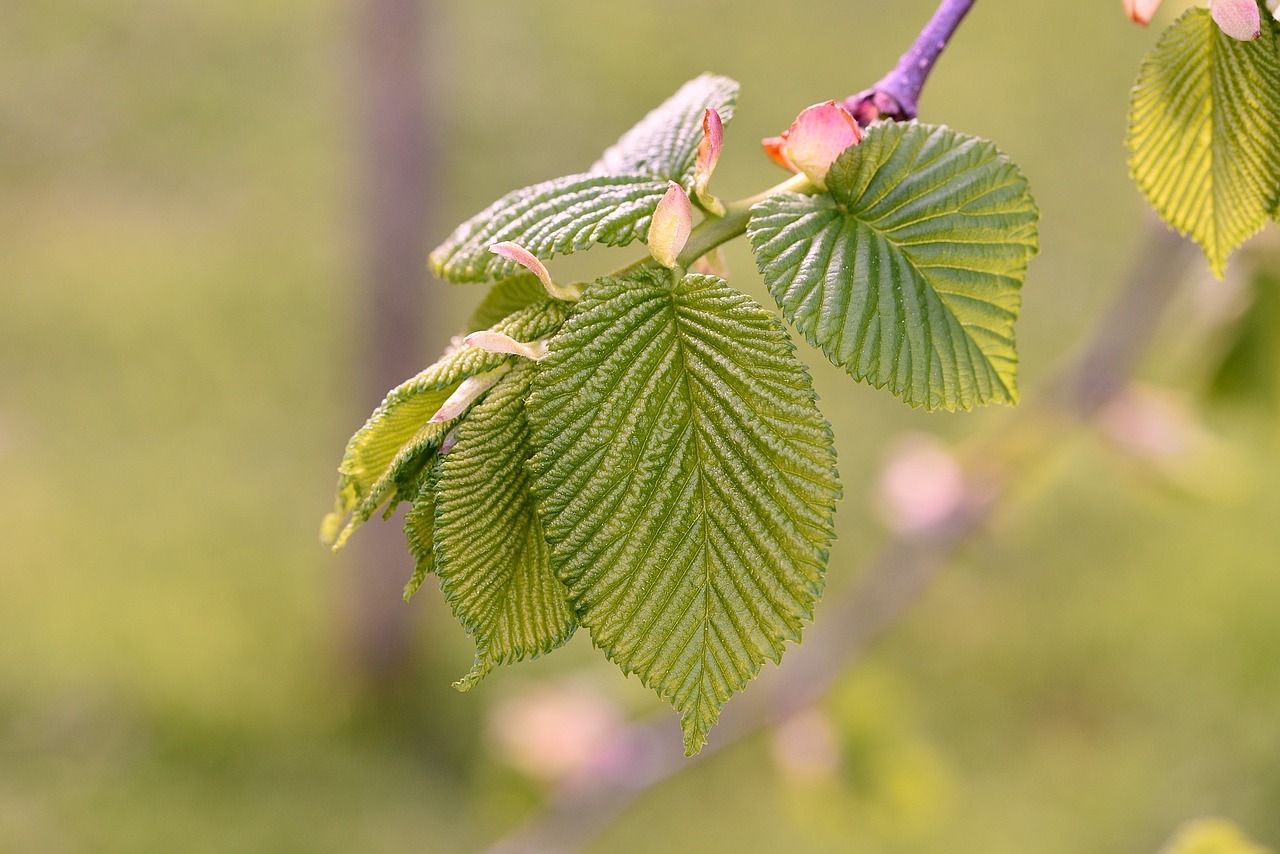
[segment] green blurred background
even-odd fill
[[[254,851],[462,852],[482,849],[538,806],[545,789],[501,729],[540,686],[574,685],[599,707],[644,716],[657,704],[578,639],[554,657],[497,673],[467,696],[448,688],[470,666],[470,645],[434,589],[403,606],[392,586],[371,604],[363,583],[371,553],[333,556],[317,542],[342,446],[379,397],[360,381],[367,352],[363,96],[359,1],[70,0],[0,4],[0,739],[0,850],[17,852]],[[1026,477],[1025,488],[810,721],[808,738],[827,739],[837,761],[816,766],[772,736],[746,742],[648,794],[593,845],[598,852],[1154,852],[1182,821],[1211,813],[1233,819],[1264,843],[1280,841],[1280,499],[1280,454],[1247,408],[1208,413],[1218,456],[1181,478],[1157,477],[1084,430]],[[934,6],[929,0],[659,1],[631,5],[541,0],[438,0],[428,11],[423,43],[434,168],[427,249],[456,223],[512,187],[582,169],[616,136],[685,80],[707,69],[740,79],[744,89],[713,189],[733,199],[778,181],[755,141],[785,127],[800,107],[867,87],[892,65]],[[996,140],[1025,170],[1043,210],[1042,253],[1031,265],[1019,329],[1024,389],[1033,388],[1101,313],[1137,249],[1145,209],[1126,177],[1122,142],[1127,89],[1156,32],[1129,26],[1115,0],[1064,3],[982,0],[925,90],[922,117]],[[827,368],[804,346],[836,434],[846,490],[830,572],[832,591],[848,586],[885,537],[872,486],[895,436],[917,430],[956,440],[999,424],[1009,411],[928,416]],[[424,332],[433,351],[459,328],[481,290],[431,283]],[[371,613],[411,633],[404,657],[372,662],[358,637]],[[1177,330],[1147,373],[1165,379],[1204,367],[1177,346]],[[729,254],[735,284],[764,295],[742,245]],[[554,261],[567,279],[602,262]],[[398,584],[409,569],[384,556]]]

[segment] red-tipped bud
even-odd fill
[[[1237,40],[1250,41],[1258,38],[1261,34],[1261,19],[1259,5],[1253,0],[1211,0],[1210,9],[1212,17],[1223,33]]]
[[[704,114],[703,124],[704,136],[698,148],[694,177],[694,193],[704,208],[717,215],[724,216],[724,207],[720,200],[708,192],[709,180],[717,164],[723,145],[723,125],[718,112],[712,108],[707,108]]]
[[[1136,23],[1146,26],[1150,21],[1160,6],[1161,0],[1122,0],[1125,13]]]
[[[799,171],[786,155],[786,133],[781,136],[766,138],[761,141],[762,147],[769,158],[777,165],[791,172]]]
[[[817,187],[825,189],[825,179],[831,165],[844,150],[861,141],[862,133],[855,119],[846,109],[832,100],[809,107],[801,112],[786,134],[785,152],[787,159]]]
[[[659,263],[668,268],[676,267],[679,254],[683,250],[692,230],[693,218],[692,206],[688,196],[679,184],[670,181],[668,190],[658,205],[652,217],[648,238],[650,252]]]

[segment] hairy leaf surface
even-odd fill
[[[829,193],[812,196],[780,193],[754,206],[748,232],[765,282],[787,318],[816,346],[854,377],[891,390],[913,406],[952,410],[1017,399],[1014,330],[1027,263],[1037,250],[1037,209],[1019,169],[989,142],[941,127],[914,123],[884,123],[868,128],[862,143],[841,153],[826,176]]]
[[[435,487],[434,562],[446,600],[477,646],[473,669],[454,686],[467,691],[496,666],[545,653],[566,642],[576,627],[567,603],[565,587],[551,571],[549,550],[523,465],[531,451],[524,403],[535,373],[535,364],[522,359],[486,396],[459,426],[456,446],[438,462],[433,478]]]
[[[413,574],[404,591],[404,599],[407,601],[418,591],[425,580],[434,570],[434,533],[435,513],[434,494],[431,485],[424,479],[410,509],[405,516],[405,533],[409,550],[415,561],[415,568]]]
[[[1200,245],[1215,275],[1222,277],[1229,254],[1275,215],[1280,186],[1280,28],[1269,12],[1262,11],[1262,37],[1245,43],[1224,35],[1205,8],[1192,8],[1167,29],[1143,63],[1130,101],[1128,141],[1130,174],[1153,207],[1168,224]]]
[[[716,107],[726,122],[731,115],[738,87],[734,80],[706,74],[688,83],[622,137],[589,172],[555,179],[511,192],[461,225],[428,259],[434,274],[455,282],[480,282],[512,276],[522,270],[515,262],[491,254],[488,248],[496,242],[513,241],[543,260],[559,255],[584,250],[595,244],[621,246],[646,237],[652,213],[673,179],[689,189],[705,108]]]
[[[723,124],[732,118],[739,90],[737,82],[721,76],[705,74],[686,83],[670,98],[651,112],[607,150],[591,169],[592,173],[617,174],[639,171],[679,182],[685,181],[693,170],[698,146],[703,136],[703,116],[708,107],[715,108]]]
[[[393,389],[348,444],[339,471],[335,510],[323,521],[322,538],[340,548],[353,531],[389,499],[413,497],[419,476],[456,420],[434,423],[429,420],[465,379],[504,367],[513,357],[464,346],[450,352],[414,378]],[[567,304],[544,298],[493,326],[494,331],[503,332],[522,342],[546,337],[559,327],[568,312]],[[341,525],[349,513],[352,517],[345,527]]]
[[[817,408],[811,380],[775,317],[713,276],[688,276],[672,287],[666,274],[640,273],[593,284],[542,360],[528,407],[537,452],[528,463],[557,568],[581,623],[589,627],[594,644],[680,710],[687,753],[699,750],[725,701],[756,675],[765,659],[780,660],[786,640],[797,641],[822,589],[838,484],[830,430]]]

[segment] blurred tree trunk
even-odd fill
[[[424,368],[426,355],[442,334],[427,301],[425,260],[440,159],[431,116],[436,110],[427,72],[427,48],[433,16],[433,0],[356,0],[352,13],[355,20],[357,75],[353,115],[357,120],[358,168],[363,207],[362,272],[363,311],[360,384],[361,412],[370,412],[388,390]],[[410,661],[414,612],[401,600],[401,590],[413,570],[399,524],[367,524],[352,541],[348,600],[351,652],[363,676],[375,686],[394,683]]]

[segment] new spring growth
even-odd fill
[[[568,301],[578,301],[581,297],[581,290],[574,286],[560,286],[553,281],[547,268],[540,260],[525,248],[514,242],[505,241],[490,245],[489,251],[523,266],[538,278],[550,296],[557,300]]]
[[[1237,40],[1246,41],[1257,39],[1261,34],[1261,17],[1258,5],[1254,0],[1210,0],[1209,7],[1213,19],[1223,33]],[[1122,0],[1124,10],[1133,21],[1144,26],[1148,24],[1161,4],[1161,0]]]
[[[789,129],[780,136],[763,140],[762,144],[766,152],[776,163],[794,172],[802,172],[817,188],[826,190],[825,177],[835,159],[845,150],[861,141],[862,133],[855,119],[844,107],[833,101],[829,101],[808,107],[799,114]]]
[[[547,353],[547,346],[545,341],[539,340],[527,343],[522,343],[503,333],[491,331],[472,332],[463,339],[463,343],[479,349],[494,353],[509,354],[523,357],[536,361],[542,358]]]
[[[725,212],[724,204],[716,197],[708,192],[709,181],[718,161],[723,145],[723,125],[719,114],[714,108],[707,108],[704,114],[703,123],[704,136],[698,147],[693,186],[695,196],[704,209],[717,216],[723,216]]]
[[[510,364],[504,364],[492,370],[470,377],[464,380],[430,419],[430,423],[439,423],[453,420],[461,415],[486,392],[493,387],[510,368]]]
[[[666,268],[673,269],[677,266],[677,259],[689,239],[693,223],[693,211],[689,197],[681,186],[674,182],[669,182],[669,188],[655,210],[652,217],[647,240],[651,256]]]

